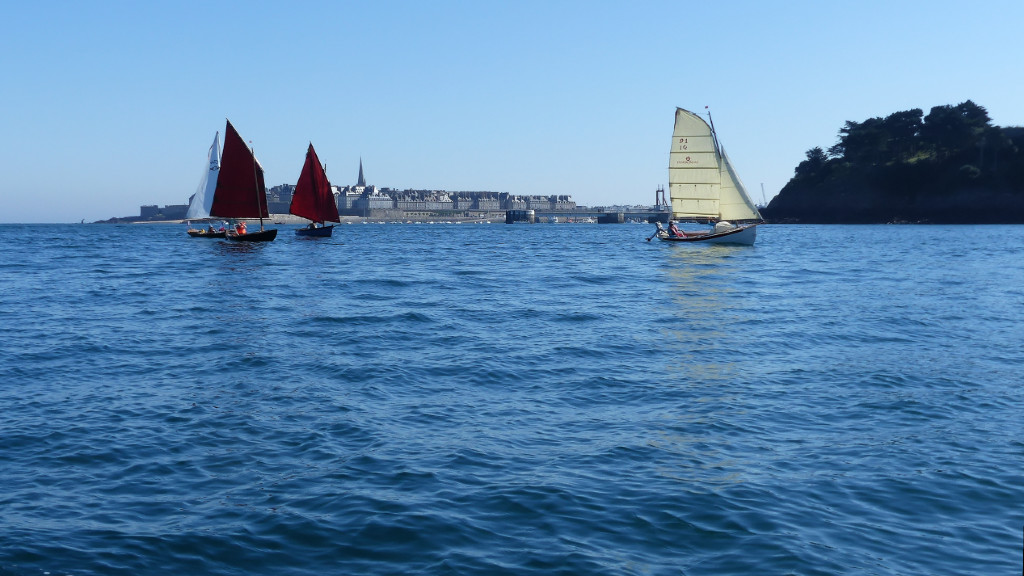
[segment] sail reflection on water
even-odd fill
[[[747,332],[742,329],[742,320],[735,311],[734,300],[746,297],[736,286],[736,268],[730,260],[730,254],[744,250],[740,247],[720,245],[700,250],[675,250],[667,255],[671,261],[666,282],[671,288],[672,314],[671,328],[665,330],[665,345],[677,348],[671,356],[678,361],[671,369],[681,378],[696,379],[706,382],[722,382],[737,378],[736,368],[738,359],[744,354],[744,336]]]

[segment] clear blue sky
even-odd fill
[[[3,3],[0,51],[0,222],[77,222],[136,215],[141,204],[182,204],[196,188],[213,135],[230,119],[264,164],[268,185],[295,183],[309,142],[313,142],[333,184],[355,184],[361,157],[369,183],[384,187],[504,191],[519,194],[570,194],[581,205],[652,204],[656,187],[667,184],[668,152],[675,107],[712,111],[719,136],[756,202],[763,182],[768,200],[784,186],[809,148],[833,145],[844,122],[971,100],[986,108],[997,126],[1024,125],[1024,60],[1020,43],[1024,1],[783,1],[420,0],[241,2],[40,1]]]

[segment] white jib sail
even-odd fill
[[[186,214],[187,219],[209,218],[220,167],[219,131],[215,137],[208,154],[208,162]]]
[[[672,144],[670,151],[669,184],[673,218],[677,220],[697,219],[702,220],[761,220],[760,216],[750,200],[727,158],[721,156],[710,125],[696,114],[677,107]]]

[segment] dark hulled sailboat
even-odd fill
[[[292,197],[289,212],[294,215],[311,220],[309,227],[296,230],[296,234],[300,236],[321,237],[331,237],[334,225],[324,226],[325,221],[340,222],[336,201],[325,172],[312,144],[310,143],[306,154],[306,158]],[[315,226],[319,223],[320,227]]]
[[[210,215],[225,218],[260,218],[260,231],[244,232],[229,231],[227,235],[228,240],[243,241],[271,241],[276,238],[277,229],[264,230],[263,219],[269,217],[263,171],[252,150],[248,147],[229,121],[227,121],[225,133],[224,148],[221,159],[221,164]]]

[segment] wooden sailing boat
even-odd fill
[[[309,227],[296,230],[296,234],[300,236],[319,237],[331,237],[334,225],[324,226],[325,221],[340,222],[336,201],[324,169],[311,143],[310,143],[306,154],[306,158],[292,197],[289,212],[294,215],[311,220]]]
[[[263,171],[252,150],[248,147],[229,121],[227,120],[223,153],[213,201],[210,210],[212,216],[227,218],[260,218],[260,231],[246,232],[243,225],[241,230],[228,231],[227,239],[238,241],[273,241],[276,237],[277,229],[264,230],[263,219],[269,217]]]
[[[756,238],[756,227],[764,221],[751,200],[719,142],[713,126],[694,113],[677,107],[670,155],[669,178],[672,220],[705,223],[713,226],[711,230],[673,232],[675,222],[667,232],[658,225],[657,237],[666,241],[753,245]]]
[[[192,197],[186,215],[188,220],[209,218],[212,203],[220,169],[220,155],[219,132],[215,134],[214,142],[209,149],[207,162],[196,191]],[[226,234],[223,229],[215,230],[211,227],[207,229],[190,227],[187,231],[190,237],[224,238]]]

